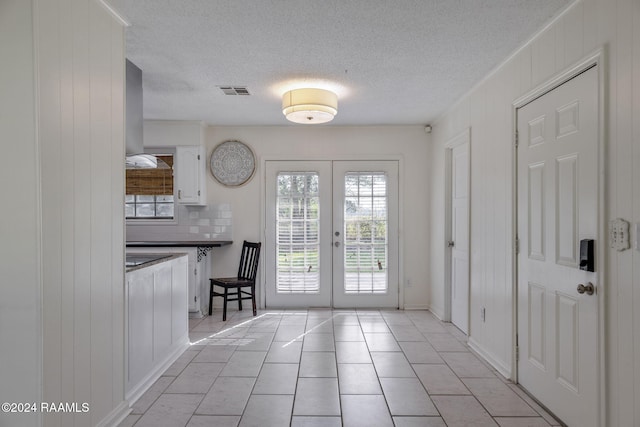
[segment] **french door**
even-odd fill
[[[394,161],[266,161],[266,303],[267,307],[398,307],[398,163]]]

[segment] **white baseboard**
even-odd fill
[[[444,317],[444,315],[443,311],[438,308],[434,307],[430,305],[428,308],[429,311],[440,320],[443,321]]]
[[[128,392],[125,395],[126,400],[131,407],[155,382],[184,352],[190,346],[188,334],[186,334],[180,341],[181,344],[176,347],[162,362],[158,364],[141,380]]]
[[[483,358],[492,366],[503,376],[508,379],[512,379],[512,372],[511,367],[506,364],[502,361],[497,358],[487,351],[476,341],[472,337],[468,337],[468,343],[469,347],[477,353]]]
[[[429,309],[428,305],[422,304],[405,304],[404,306],[404,310],[427,310]]]
[[[131,409],[127,401],[124,400],[115,408],[104,418],[96,424],[96,427],[117,427],[127,416],[131,411]]]

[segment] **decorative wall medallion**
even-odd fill
[[[246,145],[239,141],[232,140],[223,142],[216,146],[213,151],[210,160],[210,169],[213,176],[220,183],[227,186],[239,186],[249,181],[253,175],[255,170],[255,158],[251,149]]]

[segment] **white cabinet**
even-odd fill
[[[198,247],[127,247],[127,253],[186,253],[188,256],[188,307],[189,317],[198,318],[202,317],[208,310],[208,301],[207,297],[209,289],[209,279],[211,276],[210,260],[208,256],[201,256],[198,261]]]
[[[131,403],[135,402],[153,383],[171,363],[175,361],[188,345],[187,282],[187,257],[181,256],[170,260],[126,273],[125,288],[125,342],[127,358],[125,362],[126,382],[126,398]]]
[[[178,146],[176,149],[176,180],[178,192],[177,203],[188,205],[206,205],[206,187],[205,189],[206,177],[205,152],[203,146]]]

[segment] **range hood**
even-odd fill
[[[125,137],[126,141],[126,155],[143,153],[143,99],[142,76],[142,70],[127,59],[126,64],[126,133]]]
[[[153,155],[149,154],[135,154],[131,155],[126,155],[126,169],[171,169],[171,166],[166,163],[161,157],[157,157]]]

